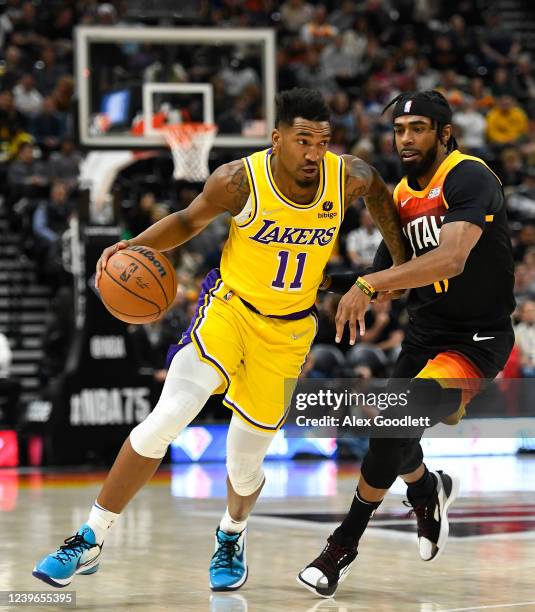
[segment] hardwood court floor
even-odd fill
[[[348,579],[341,585],[334,600],[317,599],[294,581],[297,571],[320,552],[325,539],[350,503],[358,470],[354,466],[325,461],[316,463],[271,463],[266,466],[268,485],[249,524],[248,557],[250,576],[243,588],[236,593],[210,594],[207,582],[207,569],[213,546],[213,533],[224,507],[224,465],[191,465],[161,471],[127,509],[106,539],[100,571],[92,576],[77,576],[68,589],[77,592],[77,610],[120,611],[301,612],[323,611],[450,612],[463,610],[535,611],[535,458],[492,458],[434,459],[428,464],[460,474],[463,484],[461,496],[452,509],[452,533],[445,553],[435,564],[424,564],[417,556],[413,520],[406,517],[401,484],[386,499],[362,542],[357,563]],[[54,549],[86,519],[88,510],[98,491],[103,474],[78,472],[47,473],[0,470],[0,517],[2,548],[0,559],[0,590],[55,590],[30,576],[35,560]]]

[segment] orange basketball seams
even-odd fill
[[[115,253],[109,260],[99,282],[99,288],[102,301],[110,313],[124,322],[138,324],[146,323],[157,320],[175,299],[177,288],[177,281],[175,271],[168,259],[156,250],[141,246],[133,246]]]

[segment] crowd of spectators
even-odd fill
[[[273,27],[277,34],[278,89],[300,86],[320,89],[332,107],[332,151],[355,154],[374,165],[392,188],[402,175],[399,160],[393,149],[389,117],[381,115],[384,107],[400,91],[437,88],[444,93],[454,110],[454,132],[462,151],[482,157],[502,179],[507,199],[516,266],[516,293],[521,306],[515,314],[524,375],[534,375],[533,345],[535,282],[535,78],[529,55],[495,10],[480,11],[477,2],[421,0],[347,0],[340,2],[228,0],[200,1],[195,25],[227,27]],[[41,278],[55,289],[66,283],[61,267],[60,240],[79,198],[78,173],[83,154],[75,145],[73,31],[76,24],[110,26],[135,22],[127,2],[90,0],[40,1],[9,0],[0,6],[0,191],[11,228],[22,233],[21,249],[36,262]],[[337,297],[329,295],[319,298],[321,329],[305,372],[327,375],[338,372],[369,376],[388,373],[403,338],[404,318],[403,301],[370,309],[367,336],[357,348],[331,346]],[[176,339],[192,313],[201,275],[216,264],[229,221],[223,219],[174,255],[182,288],[168,320],[136,333],[140,342],[159,347],[171,328]],[[172,183],[171,172],[150,184],[136,174],[120,176],[123,236],[133,236],[167,213],[189,204],[200,186],[179,185],[171,199],[163,183]],[[211,79],[216,97],[225,102],[226,113],[216,118],[225,131],[240,133],[261,102],[259,69],[244,56],[235,56],[229,64],[221,67]],[[346,215],[331,268],[359,270],[369,264],[380,236],[362,202]],[[141,46],[127,60],[148,79],[155,80],[158,70],[150,46]],[[199,56],[186,68],[175,66],[174,80],[206,81],[206,57]],[[245,151],[214,151],[211,165],[249,153]],[[109,78],[103,63],[99,78]]]

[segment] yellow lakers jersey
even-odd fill
[[[343,217],[344,201],[345,167],[343,158],[327,151],[321,165],[318,191],[310,204],[299,204],[291,201],[280,191],[274,180],[270,163],[272,152],[269,148],[243,159],[250,186],[250,196],[243,210],[232,219],[228,240],[223,251],[221,262],[221,275],[224,283],[239,296],[251,304],[262,314],[283,316],[306,310],[314,304],[318,288],[322,280],[324,269],[332,252]]]

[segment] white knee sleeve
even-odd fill
[[[143,422],[137,425],[130,433],[130,441],[133,449],[140,455],[152,458],[163,458],[170,443],[177,437],[181,430],[189,424],[201,410],[207,398],[202,388],[195,389],[195,385],[190,382],[184,381],[184,389],[177,390],[173,396],[160,399],[154,409]]]
[[[163,458],[169,445],[188,424],[197,416],[209,397],[222,381],[218,372],[213,368],[199,359],[193,345],[188,345],[175,356],[172,362],[159,400],[154,409],[143,422],[137,425],[130,433],[130,442],[135,452],[145,457],[154,458]]]
[[[227,437],[227,472],[234,491],[239,495],[245,497],[251,495],[261,487],[264,481],[264,473],[262,466],[265,455],[275,434],[270,432],[263,433],[251,428],[233,414]]]

